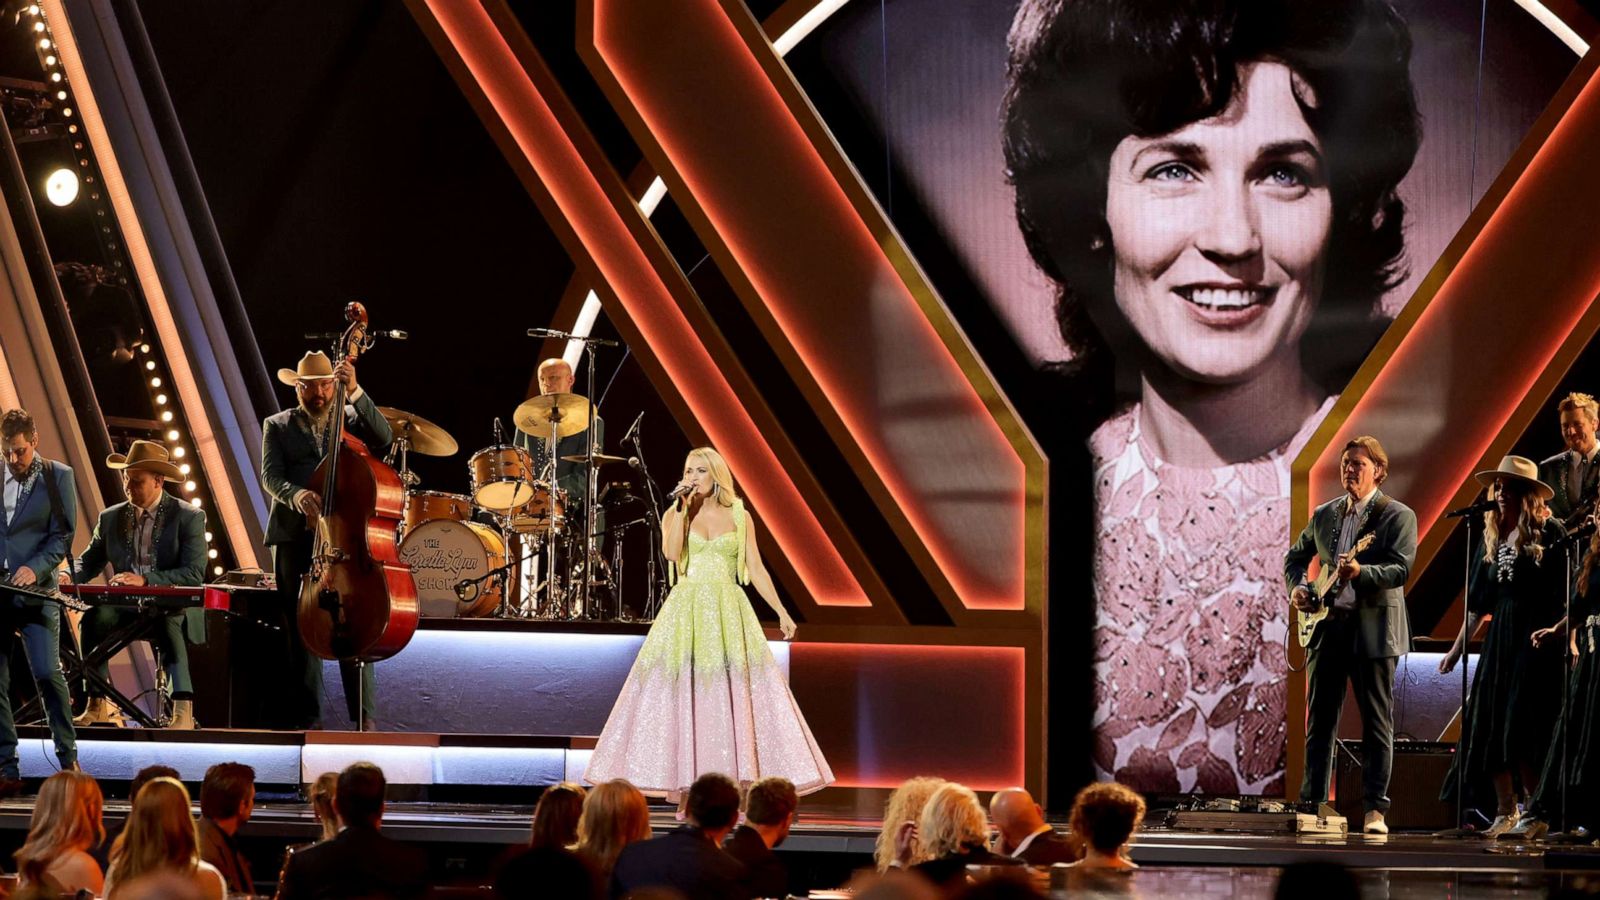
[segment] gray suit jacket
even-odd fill
[[[204,536],[206,520],[203,510],[164,492],[157,508],[159,532],[155,537],[154,568],[145,575],[147,584],[154,586],[197,586],[204,583],[207,550]],[[113,573],[131,572],[134,567],[134,547],[127,541],[133,526],[134,507],[125,501],[105,509],[98,519],[91,542],[72,568],[73,581],[82,583],[103,575],[108,563]],[[204,643],[206,634],[203,608],[192,608],[184,611],[186,636],[190,642]]]
[[[25,488],[26,493],[19,496],[19,505],[8,524],[0,512],[0,565],[13,572],[25,566],[34,572],[40,583],[49,584],[55,579],[54,571],[70,552],[76,517],[76,496],[74,474],[69,466],[40,457],[42,469]],[[44,479],[54,479],[62,504],[53,518],[50,497]],[[14,596],[11,603],[20,606],[22,601]]]
[[[262,485],[272,500],[265,540],[267,545],[291,542],[307,532],[306,518],[293,504],[294,495],[301,489],[320,490],[320,485],[312,485],[310,480],[323,459],[303,413],[296,407],[270,416],[263,422]],[[346,428],[355,436],[365,441],[371,453],[381,456],[393,439],[392,430],[364,389],[359,398],[346,406]]]
[[[1372,499],[1374,506],[1357,536],[1374,533],[1374,543],[1355,558],[1363,567],[1353,583],[1357,602],[1357,653],[1370,659],[1401,656],[1409,651],[1411,638],[1403,590],[1416,554],[1417,524],[1413,510],[1379,491]],[[1337,558],[1336,548],[1348,497],[1343,495],[1316,508],[1302,532],[1286,554],[1284,574],[1289,590],[1303,583],[1312,557],[1320,558],[1322,567],[1332,566]],[[1319,629],[1312,646],[1316,647],[1325,629]]]

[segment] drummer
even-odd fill
[[[588,452],[588,437],[590,431],[586,430],[558,439],[556,446],[556,464],[555,473],[557,485],[566,492],[566,514],[570,517],[582,510],[585,500],[587,485],[587,471],[584,462],[566,460],[562,458],[581,456]],[[573,392],[575,378],[571,366],[561,358],[549,358],[540,363],[537,372],[541,396]],[[550,461],[547,449],[549,441],[519,430],[515,436],[515,444],[528,452],[541,479],[545,478]],[[596,415],[593,432],[596,437],[595,453],[600,453],[604,445],[604,422]]]

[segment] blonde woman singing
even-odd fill
[[[717,450],[706,447],[690,451],[670,509],[663,517],[663,550],[675,582],[644,642],[593,753],[586,777],[593,784],[623,777],[646,794],[678,799],[702,773],[723,773],[743,786],[770,775],[788,778],[802,795],[830,784],[834,779],[791,693],[741,585],[750,585],[777,614],[785,640],[794,637],[796,625],[781,603],[759,553],[756,530],[736,492],[729,467]]]

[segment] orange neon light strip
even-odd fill
[[[238,567],[259,568],[259,561],[224,462],[223,453],[206,409],[161,281],[102,118],[61,0],[39,0],[48,18],[58,56],[66,72],[87,138],[95,150],[104,184],[161,345],[196,453],[201,461],[219,515],[228,534]]]
[[[478,3],[425,0],[428,9],[608,283],[637,325],[710,439],[727,456],[743,491],[750,496],[776,541],[818,605],[869,606],[870,601],[681,311],[577,149],[487,13]]]
[[[1310,468],[1311,484],[1319,497],[1337,490],[1339,448],[1380,418],[1391,421],[1405,409],[1437,409],[1438,398],[1415,396],[1413,374],[1431,368],[1433,360],[1450,359],[1454,334],[1463,329],[1500,329],[1505,362],[1492,377],[1473,382],[1475,421],[1461,421],[1457,414],[1428,449],[1426,470],[1412,474],[1404,498],[1417,514],[1420,535],[1428,533],[1483,457],[1600,292],[1600,253],[1575,254],[1564,262],[1560,279],[1530,277],[1521,283],[1540,294],[1539,318],[1506,318],[1509,298],[1498,292],[1486,297],[1482,285],[1516,283],[1515,272],[1525,270],[1552,271],[1548,258],[1527,253],[1520,235],[1548,233],[1575,196],[1592,196],[1600,181],[1576,185],[1565,174],[1592,168],[1592,147],[1583,144],[1600,130],[1600,75],[1591,77],[1412,327],[1398,349],[1355,404],[1347,420]]]
[[[594,47],[698,203],[827,401],[816,405],[821,416],[837,416],[964,605],[971,609],[1025,609],[1026,467],[890,260],[726,13],[715,0],[681,3],[671,13],[681,34],[693,34],[695,70],[664,70],[668,56],[640,59],[640,44],[651,40],[619,0],[594,0]],[[839,333],[842,324],[819,310],[813,294],[821,283],[857,298],[878,324],[895,331],[894,345],[915,372],[879,373],[877,384],[858,348]],[[761,196],[771,204],[750,202],[753,179],[772,185],[769,172],[728,167],[723,134],[708,134],[704,119],[686,120],[681,108],[687,82],[718,85],[713,101],[727,106],[717,111],[761,142],[746,147],[782,174],[781,186]],[[904,393],[902,403],[937,402],[942,427],[892,422],[893,403],[870,396],[887,389]],[[984,490],[1006,511],[992,516],[939,512],[941,492]],[[948,452],[935,452],[927,438],[936,431]],[[951,457],[951,453],[982,459],[981,468]]]

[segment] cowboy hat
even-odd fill
[[[160,443],[144,440],[135,440],[125,455],[114,453],[107,457],[106,464],[109,468],[120,470],[140,469],[154,472],[162,476],[166,481],[177,482],[183,481],[184,477],[180,469],[169,461],[168,450]]]
[[[295,369],[279,368],[277,375],[282,383],[293,386],[301,381],[324,380],[334,378],[334,368],[326,354],[321,351],[312,351],[306,353],[300,360]]]
[[[1538,478],[1538,466],[1530,458],[1514,455],[1507,455],[1502,459],[1498,468],[1477,473],[1475,477],[1478,482],[1486,486],[1490,485],[1497,479],[1503,479],[1519,482],[1530,488],[1540,497],[1545,500],[1551,499],[1554,494],[1553,489]]]

